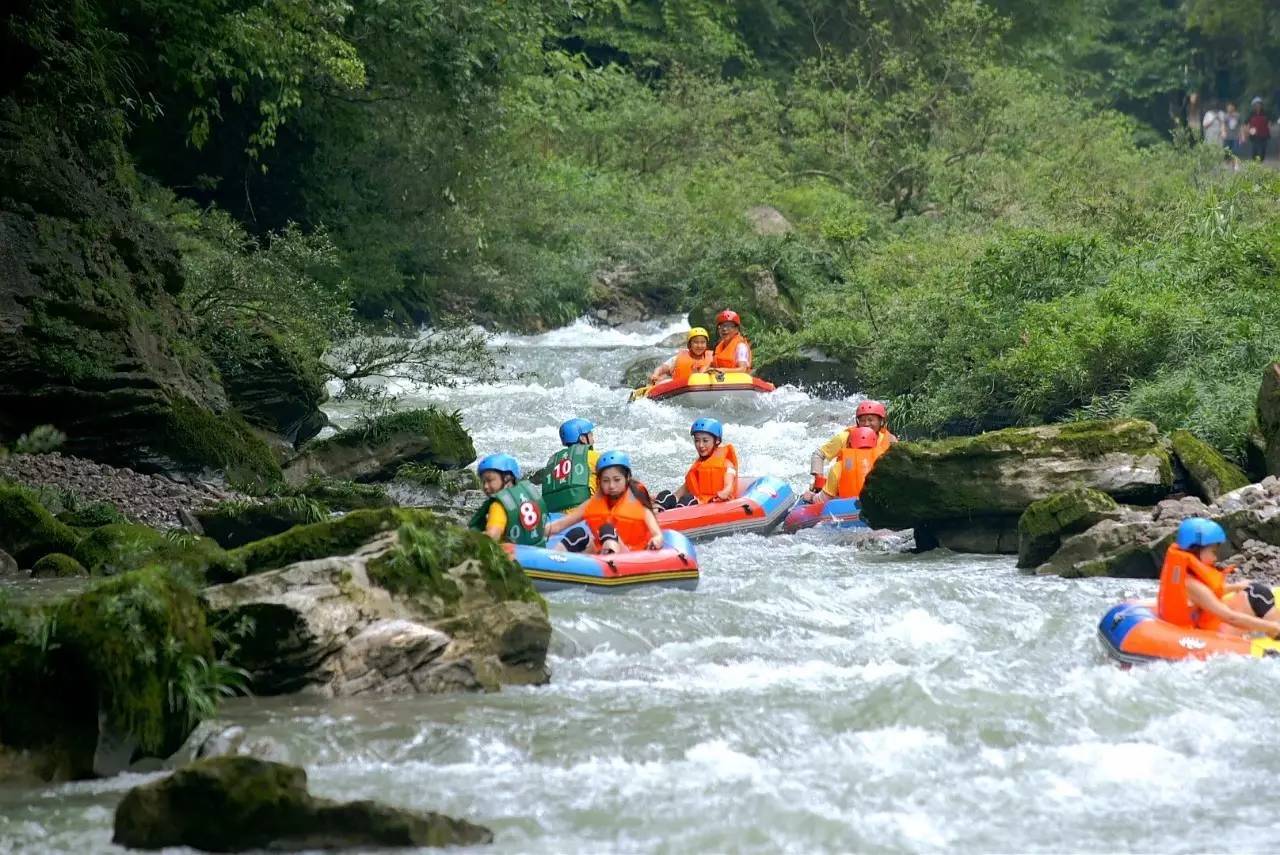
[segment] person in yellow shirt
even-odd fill
[[[855,412],[856,424],[849,427],[833,436],[814,451],[811,457],[811,472],[813,483],[809,491],[802,496],[803,501],[814,501],[819,491],[823,491],[828,482],[827,467],[830,462],[837,460],[843,450],[850,447],[850,435],[856,428],[865,427],[877,432],[876,450],[882,454],[899,439],[887,429],[887,411],[882,403],[870,400],[860,402]],[[827,496],[837,495],[833,489]]]
[[[524,483],[520,481],[521,471],[517,461],[508,454],[493,454],[482,459],[476,468],[487,498],[470,520],[470,529],[483,532],[495,540],[519,545],[546,546],[546,510],[540,498]]]

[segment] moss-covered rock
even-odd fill
[[[307,351],[299,345],[286,340],[263,323],[249,336],[254,345],[247,353],[243,345],[233,352],[215,349],[212,354],[231,402],[250,424],[280,436],[295,446],[313,438],[329,421],[319,407],[328,397],[325,384],[327,378],[319,353]]]
[[[103,581],[76,595],[40,605],[0,605],[0,744],[42,753],[45,776],[77,778],[116,771],[104,768],[101,754],[94,764],[100,736],[111,739],[123,764],[138,754],[165,756],[176,749],[203,715],[217,705],[223,675],[214,666],[213,643],[193,584],[160,567],[150,567]]]
[[[431,518],[426,512],[388,508],[354,511],[340,518],[292,528],[286,532],[251,543],[229,553],[236,571],[230,578],[277,568],[300,561],[349,554],[359,547],[371,541],[380,533],[392,530],[407,522]]]
[[[366,801],[339,803],[313,798],[307,790],[306,772],[301,768],[245,757],[223,757],[197,761],[164,779],[139,786],[128,792],[116,810],[113,843],[135,849],[159,849],[178,846],[222,852],[264,849],[275,851],[330,849],[472,845],[492,842],[492,833],[482,827],[434,813],[414,812]]]
[[[1274,362],[1266,369],[1257,400],[1257,415],[1258,427],[1265,444],[1265,462],[1267,474],[1280,476],[1280,362]]]
[[[1250,483],[1248,477],[1236,466],[1228,461],[1212,447],[1186,430],[1175,430],[1170,437],[1173,452],[1187,473],[1195,493],[1207,502],[1213,502],[1223,495]]]
[[[79,562],[71,556],[61,553],[52,553],[44,556],[35,563],[31,569],[31,576],[39,578],[67,578],[85,576],[89,575],[89,571]]]
[[[401,466],[408,463],[429,464],[441,469],[461,468],[476,459],[474,446],[457,413],[449,414],[432,408],[394,413],[376,420],[365,427],[344,431],[326,439],[309,443],[298,457],[286,465],[285,474],[289,484],[299,485],[315,475],[363,482],[389,480]]]
[[[146,526],[128,523],[119,523],[100,527],[87,534],[77,545],[72,556],[94,575],[114,575],[150,564],[156,564],[175,570],[187,571],[195,576],[223,577],[234,572],[235,562],[216,542],[179,531],[161,532]]]
[[[224,472],[231,483],[259,489],[266,488],[281,482],[281,471],[275,455],[267,444],[238,413],[229,410],[217,415],[188,399],[179,397],[172,400],[167,412],[160,421],[152,440],[143,446],[142,453],[148,454],[140,467],[184,471],[215,470]]]
[[[374,484],[362,484],[349,480],[343,480],[316,476],[307,479],[304,483],[291,489],[291,494],[314,500],[334,511],[349,511],[361,509],[384,508],[395,506],[395,502],[383,486]]]
[[[1048,560],[1059,548],[1063,537],[1083,531],[1119,508],[1117,504],[1109,495],[1090,488],[1077,488],[1033,503],[1023,512],[1018,523],[1018,567],[1024,569],[1036,567]]]
[[[324,521],[329,516],[328,509],[319,503],[305,497],[279,497],[263,503],[239,500],[224,502],[206,509],[196,511],[194,515],[206,535],[225,548],[232,549],[282,533],[298,525],[305,525]]]
[[[82,529],[92,529],[111,524],[128,522],[128,520],[112,502],[101,501],[83,505],[73,510],[65,510],[57,514],[58,519],[70,526]]]
[[[1132,420],[1071,423],[1037,428],[1014,428],[968,437],[931,442],[899,443],[880,459],[869,476],[861,498],[864,519],[874,527],[902,529],[949,521],[1005,516],[1015,520],[1035,501],[1080,487],[1090,487],[1125,501],[1152,502],[1168,494],[1173,482],[1172,462],[1156,427],[1148,422]]]
[[[72,528],[53,517],[36,499],[30,492],[18,487],[0,485],[0,548],[12,555],[23,567],[30,567],[44,555],[57,552],[70,554],[75,548],[80,536]]]

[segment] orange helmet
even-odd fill
[[[866,427],[858,427],[851,431],[849,437],[849,447],[857,449],[862,449],[875,448],[878,441],[878,433],[874,429]]]
[[[726,309],[718,314],[716,318],[716,324],[718,325],[726,322],[741,326],[741,320],[739,314],[732,310]]]
[[[883,419],[887,420],[887,412],[885,406],[880,402],[867,399],[859,403],[855,412],[855,417],[860,417],[864,415],[876,415]]]

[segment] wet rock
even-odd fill
[[[986,554],[1015,554],[1018,550],[1018,534],[1015,520],[1002,516],[987,518],[975,518],[963,521],[944,521],[929,525],[925,530],[917,530],[917,537],[923,539],[932,548],[943,547],[956,552]]]
[[[1018,567],[1024,569],[1034,568],[1043,563],[1057,551],[1064,537],[1086,530],[1118,509],[1117,503],[1107,494],[1088,488],[1079,488],[1031,503],[1018,520]]]
[[[31,577],[36,578],[69,578],[89,575],[89,571],[79,562],[70,556],[60,553],[52,553],[44,556],[35,563],[31,569]]]
[[[641,357],[629,363],[624,370],[622,382],[624,388],[633,389],[649,385],[651,373],[667,358],[659,356],[651,356],[649,357]]]
[[[28,493],[18,488],[0,486],[0,546],[14,558],[22,567],[30,567],[43,556],[54,552],[71,553],[81,537],[67,525],[58,521]]]
[[[1249,484],[1249,479],[1239,468],[1225,459],[1216,450],[1187,431],[1178,429],[1171,434],[1170,439],[1174,454],[1185,470],[1196,494],[1205,501],[1212,502],[1227,493]]]
[[[796,353],[779,356],[758,366],[756,375],[776,385],[792,385],[825,397],[845,397],[858,391],[862,385],[854,365],[850,362],[836,358],[817,348],[807,348]]]
[[[424,409],[396,413],[379,419],[367,427],[343,431],[331,437],[308,444],[299,456],[288,463],[284,470],[286,481],[292,485],[300,485],[315,476],[365,482],[390,480],[403,465],[423,464],[446,470],[460,468],[475,460],[476,454],[471,438],[457,417],[434,409]]]
[[[195,512],[194,517],[201,530],[223,548],[232,549],[282,533],[295,526],[320,522],[328,517],[327,508],[303,497],[285,497],[262,502],[235,501],[218,504]]]
[[[203,722],[195,729],[181,749],[169,760],[170,764],[180,766],[199,759],[232,756],[244,756],[277,762],[289,762],[288,753],[283,745],[269,737],[253,735],[243,726],[216,720]]]
[[[10,576],[18,574],[20,569],[16,560],[6,551],[0,549],[0,577],[6,576]]]
[[[187,846],[208,851],[231,852],[259,849],[282,851],[329,849],[471,845],[492,842],[492,832],[480,826],[434,813],[420,813],[367,801],[340,803],[316,798],[308,793],[306,773],[301,768],[244,757],[202,759],[164,779],[131,789],[116,809],[113,843],[130,848],[147,849]]]
[[[1257,415],[1258,427],[1265,444],[1264,455],[1265,469],[1269,475],[1280,476],[1280,361],[1272,364],[1265,370],[1263,381],[1257,399]]]
[[[1225,559],[1224,564],[1236,567],[1242,578],[1265,582],[1274,586],[1280,585],[1280,546],[1250,539],[1245,542],[1236,553]]]
[[[238,346],[235,352],[223,353],[216,349],[211,355],[217,365],[229,399],[249,423],[281,438],[292,448],[312,439],[329,421],[319,407],[328,397],[320,354],[299,352],[298,346],[285,340],[263,326],[252,333],[253,350]]]

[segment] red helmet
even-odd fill
[[[868,399],[859,403],[855,412],[855,417],[860,417],[866,415],[875,415],[887,420],[887,412],[885,407],[882,403]]]
[[[726,309],[717,315],[716,320],[717,325],[728,322],[736,325],[741,326],[741,320],[739,315],[733,310]]]
[[[857,449],[862,449],[875,448],[879,439],[877,431],[871,428],[865,427],[858,427],[851,431],[849,437],[849,447]]]

